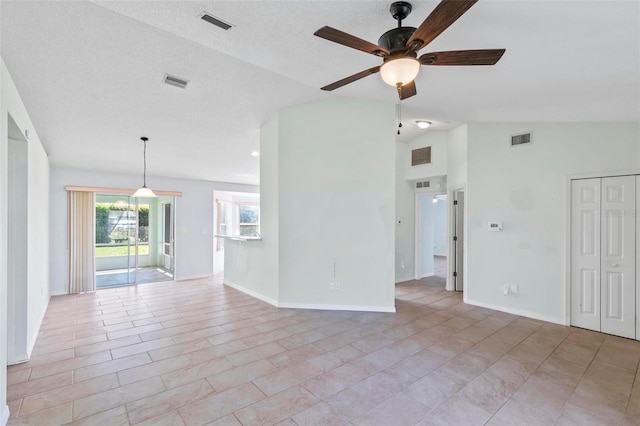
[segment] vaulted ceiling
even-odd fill
[[[142,147],[139,136],[148,136],[148,174],[243,183],[259,183],[259,159],[249,155],[259,148],[259,128],[282,107],[341,95],[398,104],[395,88],[385,85],[376,74],[333,92],[322,92],[319,87],[380,63],[379,58],[314,37],[313,32],[326,24],[375,43],[381,34],[396,25],[388,11],[390,1],[0,1],[0,50],[53,165],[134,173],[140,172]],[[433,129],[447,129],[466,122],[559,121],[640,121],[640,1],[593,1],[481,0],[420,53],[431,51],[506,47],[506,54],[495,67],[424,67],[416,80],[419,94],[402,102],[403,133],[398,139],[403,142],[422,134],[412,122],[420,118],[434,122]],[[418,1],[403,25],[418,26],[439,1]],[[226,32],[198,18],[205,11],[234,26]],[[185,90],[161,83],[166,73],[191,81]]]

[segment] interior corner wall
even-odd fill
[[[447,159],[447,189],[454,190],[465,188],[467,181],[467,167],[468,163],[467,159],[468,139],[468,126],[465,124],[447,132],[447,150],[448,154]]]
[[[278,185],[280,173],[278,163],[278,117],[274,117],[261,128],[260,141],[260,233],[263,240],[243,242],[232,240],[226,240],[224,260],[225,264],[225,283],[267,301],[277,306],[279,297],[279,204]]]
[[[0,272],[7,271],[8,239],[8,208],[8,177],[7,173],[8,165],[8,106],[4,95],[8,82],[5,81],[6,69],[3,61],[0,61],[1,66],[0,73],[0,184]],[[7,352],[8,348],[7,309],[7,274],[4,272],[0,274],[0,425],[6,424],[9,416],[6,394],[7,386]]]
[[[47,309],[50,296],[50,257],[49,253],[50,215],[50,201],[49,197],[50,175],[50,166],[48,157],[42,146],[33,139],[28,142],[28,241],[28,319],[27,340],[28,353],[30,354],[35,344],[39,329]]]
[[[467,216],[467,258],[465,300],[470,303],[516,313],[558,323],[566,323],[568,316],[566,311],[568,222],[568,181],[570,176],[580,173],[607,172],[638,169],[640,131],[638,123],[511,123],[507,124],[468,124],[468,179],[466,196]],[[510,147],[510,135],[533,131],[532,145]],[[503,232],[487,232],[487,221],[503,221]],[[518,294],[504,296],[501,289],[505,283],[519,286]]]
[[[279,299],[284,306],[319,307],[371,310],[395,310],[394,276],[395,230],[394,220],[395,200],[395,109],[393,104],[346,99],[332,99],[325,101],[282,109],[279,114],[278,172],[280,176],[278,189],[279,205]],[[331,282],[340,282],[340,289],[330,289]]]
[[[428,131],[427,133],[414,139],[406,144],[407,156],[408,160],[404,167],[405,179],[412,180],[417,180],[447,175],[448,157],[448,149],[447,132],[441,131]],[[431,163],[425,165],[411,166],[411,150],[431,146]]]
[[[258,186],[153,176],[147,175],[147,183],[152,189],[182,191],[182,197],[176,197],[175,214],[175,251],[176,279],[186,279],[210,276],[213,272],[214,229],[213,216],[214,205],[213,196],[214,190],[220,190],[246,192],[259,192]],[[65,186],[69,185],[114,188],[123,188],[136,189],[140,184],[141,175],[112,172],[103,172],[55,167],[51,167],[50,193],[50,211],[51,295],[68,294],[68,201]]]

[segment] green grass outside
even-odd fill
[[[125,256],[128,254],[134,254],[135,250],[135,246],[131,246],[130,250],[127,246],[104,246],[100,247],[96,247],[96,257],[115,256]],[[149,248],[148,244],[144,245],[138,245],[138,253],[141,255],[149,254]]]

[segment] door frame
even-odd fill
[[[455,211],[453,207],[453,203],[456,192],[464,192],[463,215],[463,236],[462,240],[463,248],[463,276],[463,293],[466,294],[467,282],[466,276],[467,266],[467,198],[467,190],[466,185],[462,185],[448,189],[447,193],[448,207],[448,242],[453,241],[454,231]],[[452,244],[448,244],[447,271],[446,290],[451,291],[456,291],[454,282],[449,278],[453,276],[455,268],[455,264],[451,261],[454,257],[455,246]]]
[[[572,181],[593,178],[598,178],[615,177],[633,175],[640,176],[640,169],[630,169],[618,171],[581,173],[567,175],[565,189],[566,187],[565,207],[566,211],[565,218],[566,218],[565,225],[565,285],[565,324],[571,326],[571,275],[572,265],[571,260],[572,246],[571,233],[572,193]],[[638,322],[640,319],[636,318],[636,339],[639,337],[638,332]],[[638,261],[636,261],[636,281],[638,277]],[[636,312],[640,311],[640,306],[636,303]],[[638,250],[636,250],[636,259],[639,259]],[[638,302],[638,291],[635,298]],[[639,230],[636,230],[637,235]]]
[[[414,192],[414,271],[414,279],[419,281],[421,268],[420,257],[420,247],[419,243],[420,223],[420,197],[423,196],[447,195],[447,235],[451,236],[451,220],[450,218],[451,212],[449,200],[449,192],[445,189],[415,189]],[[449,257],[451,244],[449,244],[450,238],[447,238],[446,244],[447,260],[447,271],[449,271],[450,267]],[[446,279],[446,284],[447,290],[450,283],[448,272]]]

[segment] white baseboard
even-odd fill
[[[396,310],[395,306],[391,307],[381,306],[372,306],[350,305],[337,305],[315,304],[294,303],[280,302],[277,307],[284,308],[302,309],[321,310],[355,311],[396,313]]]
[[[564,317],[558,317],[546,315],[541,314],[524,310],[495,305],[476,301],[468,299],[465,292],[463,297],[465,303],[476,306],[490,309],[530,318],[534,319],[548,322],[563,325],[570,325]]]
[[[50,292],[50,296],[60,296],[67,295],[69,294],[67,290],[58,290],[60,291]]]
[[[2,409],[2,411],[0,415],[0,426],[5,426],[7,423],[9,419],[10,413],[8,405],[5,405]]]
[[[175,281],[182,281],[200,279],[205,278],[209,278],[213,277],[213,274],[203,274],[201,275],[196,275],[180,277],[175,277]]]
[[[277,307],[279,307],[278,302],[273,299],[239,285],[225,280],[223,285],[226,285],[244,293]]]
[[[419,280],[420,279],[434,276],[436,274],[432,273],[430,273],[420,276]]]
[[[371,312],[386,312],[395,313],[396,311],[395,307],[375,306],[345,305],[335,305],[315,304],[295,303],[279,302],[271,298],[236,284],[227,280],[225,280],[224,284],[235,289],[279,308],[303,309],[318,310],[360,311]]]
[[[25,353],[26,354],[21,354],[10,357],[7,358],[7,365],[14,365],[24,363],[29,361],[29,355]]]

